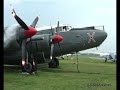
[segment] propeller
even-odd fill
[[[22,37],[22,48],[21,46],[22,52],[22,64],[24,67],[25,63],[28,64],[27,56],[26,45],[27,38],[31,38],[33,36],[37,33],[37,29],[36,31],[35,27],[38,21],[39,18],[38,15],[30,26],[27,26],[27,25],[16,13],[13,7],[11,6],[13,5],[10,5],[12,9],[12,14],[13,16],[22,28],[23,30],[24,28],[23,33],[21,29],[20,28],[22,35],[19,37]]]
[[[51,49],[50,54],[50,61],[52,61],[53,57],[54,44],[58,43],[58,45],[60,41],[61,42],[63,39],[63,37],[59,35],[59,20],[57,26],[56,30],[57,28],[57,33],[55,35],[55,33],[52,29],[52,25],[51,28],[52,36],[50,40],[51,46],[51,48],[50,51]],[[60,46],[61,45],[59,45],[59,46]]]

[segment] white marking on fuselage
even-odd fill
[[[89,39],[88,43],[92,42],[90,41],[96,42],[94,38],[95,32],[93,32],[91,36],[90,33],[87,33],[89,37]]]

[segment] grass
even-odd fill
[[[80,55],[79,58],[79,64],[78,62],[79,68],[79,72],[77,71],[76,62],[76,57],[72,56],[75,58],[71,59],[69,57],[68,61],[67,59],[63,60],[60,60],[60,67],[55,69],[48,68],[47,64],[46,63],[38,65],[38,71],[37,75],[21,75],[20,72],[20,67],[18,66],[5,66],[4,69],[4,90],[116,90],[116,65],[114,62],[110,61],[109,61],[105,63],[104,60],[97,60],[88,58],[88,56],[84,55]]]

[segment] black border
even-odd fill
[[[119,29],[120,31],[119,27],[118,23],[119,25],[118,21],[119,19],[118,15],[119,17],[118,13],[119,15],[118,10],[118,1],[116,0],[116,33],[117,37],[116,35],[117,45],[116,43],[117,47],[116,45],[117,51],[117,59],[116,66],[117,64],[116,71],[116,78],[117,84],[116,82],[117,88],[117,90],[119,90],[120,84],[120,59],[119,61],[120,57],[119,55],[120,49],[120,42],[118,42],[119,40],[118,36],[120,35],[119,32],[120,32]]]
[[[4,75],[3,68],[3,31],[4,31],[3,27],[3,23],[4,19],[3,16],[4,12],[2,11],[4,10],[3,3],[4,5],[3,0],[1,0],[0,3],[1,4],[0,7],[1,7],[0,12],[0,16],[1,20],[0,25],[0,80],[1,84],[0,85],[0,89],[3,89],[3,78],[4,80],[3,75]]]
[[[116,2],[116,24],[117,22],[116,29],[116,35],[117,35],[116,37],[117,41],[117,45],[116,43],[117,47],[116,45],[117,49],[117,65],[116,69],[118,70],[116,70],[117,76],[116,74],[117,85],[117,89],[119,89],[120,85],[120,59],[119,61],[120,57],[119,55],[120,47],[120,41],[118,44],[119,38],[117,37],[118,36],[120,35],[119,33],[120,31],[118,30],[120,30],[118,26],[119,26],[118,23],[119,16],[118,18],[119,15],[117,14],[119,14],[118,11],[118,5],[119,7],[118,2],[117,0]]]

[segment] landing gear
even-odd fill
[[[57,58],[54,58],[53,60],[48,63],[49,68],[57,68],[59,66],[59,62]]]
[[[32,70],[33,69],[32,71],[36,73],[37,73],[37,61],[35,60],[33,60],[33,64],[32,62],[33,66]]]
[[[37,71],[37,61],[32,58],[29,58],[29,60],[28,64],[25,63],[24,67],[21,63],[22,72],[26,72],[30,74],[32,73],[36,73]]]

